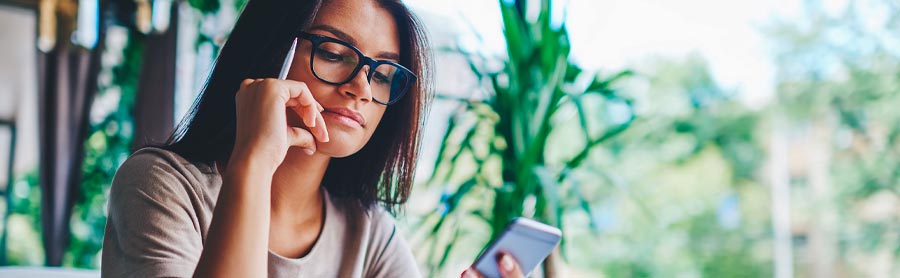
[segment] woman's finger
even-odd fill
[[[243,89],[247,87],[251,84],[255,82],[255,80],[254,79],[250,79],[248,78],[243,80],[240,85],[240,88]]]
[[[316,109],[316,102],[306,84],[302,82],[291,80],[280,80],[288,89],[290,93],[290,98],[298,100],[300,106],[311,106]]]
[[[320,106],[317,101],[313,98],[311,93],[305,83],[289,80],[283,80],[289,91],[289,97],[286,103],[286,106],[293,107],[307,127],[313,127],[317,125],[317,118],[321,117],[319,108]]]
[[[309,127],[316,127],[318,124],[318,120],[322,118],[322,116],[319,111],[318,112],[314,105],[307,107],[303,107],[308,111],[308,115],[310,118],[310,123]]]
[[[314,133],[315,137],[321,142],[329,142],[330,140],[325,121],[321,114],[322,113],[318,113],[318,117],[316,119],[316,126],[310,129],[314,131]]]
[[[308,131],[304,129],[296,127],[292,127],[288,126],[288,131],[287,133],[290,146],[300,147],[308,154],[313,154],[316,150],[316,146],[313,135]]]
[[[482,278],[484,277],[473,268],[469,267],[471,268],[466,269],[461,275],[461,278]]]
[[[325,124],[324,119],[320,112],[316,111],[311,107],[304,107],[294,106],[290,107],[302,120],[305,127],[313,134],[317,141],[324,142],[328,142],[329,138]],[[309,122],[310,118],[313,122]]]
[[[500,273],[503,278],[520,278],[525,277],[515,259],[511,255],[503,253],[498,260],[498,266]]]
[[[304,125],[311,128],[315,127],[317,123],[317,118],[320,118],[318,111],[315,111],[314,107],[310,106],[305,106],[307,107],[300,107],[300,111],[298,111],[302,114],[301,118],[303,119]]]

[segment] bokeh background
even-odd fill
[[[512,218],[524,215],[562,228],[563,243],[533,275],[539,277],[900,277],[900,3],[888,0],[632,0],[628,1],[556,0],[406,0],[427,26],[435,56],[436,96],[429,115],[412,199],[398,219],[427,277],[455,277]],[[88,269],[91,275],[99,268],[110,180],[135,146],[164,139],[193,103],[245,0],[0,0],[0,210],[0,264],[10,267]]]

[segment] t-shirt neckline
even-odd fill
[[[308,252],[304,256],[297,258],[291,258],[280,255],[274,252],[270,249],[267,249],[270,257],[274,257],[277,261],[282,261],[293,264],[299,264],[311,260],[310,258],[315,257],[316,254],[321,245],[329,239],[325,238],[330,236],[331,232],[329,232],[332,228],[331,220],[334,210],[329,194],[325,188],[321,188],[323,201],[323,220],[324,222],[317,238]]]
[[[309,252],[307,252],[304,256],[297,258],[289,258],[278,254],[267,248],[268,253],[270,258],[292,264],[300,264],[310,260],[311,257],[314,257],[318,249],[322,249],[319,246],[324,244],[321,242],[326,242],[332,233],[328,231],[333,230],[332,225],[333,220],[329,220],[336,210],[331,200],[329,193],[325,187],[319,187],[322,193],[323,205],[323,224],[320,232]],[[221,176],[215,163],[214,162],[210,170],[217,175]]]

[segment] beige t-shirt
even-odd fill
[[[171,152],[156,148],[145,148],[135,153],[119,168],[113,181],[110,193],[109,212],[102,252],[101,273],[103,277],[191,277],[204,245],[222,181],[221,176],[213,165],[194,164]],[[324,223],[320,235],[306,256],[299,258],[287,258],[268,251],[268,277],[420,277],[410,249],[397,228],[393,218],[380,206],[367,211],[347,200],[332,196],[326,193]]]

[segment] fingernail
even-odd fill
[[[471,270],[471,268],[469,268],[464,271],[462,275],[463,278],[477,278],[477,274],[476,276]]]
[[[314,154],[315,151],[309,148],[303,148],[303,150],[307,155],[311,155]]]
[[[313,118],[310,122],[312,123],[308,126],[310,127],[314,127],[316,126],[317,118],[316,120],[317,116],[315,113],[313,116]]]
[[[501,259],[501,267],[507,272],[513,271],[514,265],[513,259],[508,255],[503,255]]]

